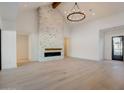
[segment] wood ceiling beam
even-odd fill
[[[52,5],[53,10],[54,9],[58,7],[61,2],[53,2]]]

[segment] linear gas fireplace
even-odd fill
[[[62,48],[45,48],[44,57],[50,57],[61,56],[61,52]]]
[[[61,56],[61,52],[47,52],[43,54],[45,55],[43,56],[47,57],[60,56]]]

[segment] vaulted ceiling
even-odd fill
[[[81,10],[85,12],[86,13],[86,17],[85,21],[92,20],[103,17],[111,15],[115,15],[119,13],[124,12],[124,3],[120,2],[122,3],[93,3],[79,2],[78,4]],[[46,2],[25,3],[17,3],[11,2],[13,3],[0,3],[0,16],[1,16],[5,19],[12,20],[16,19],[17,14],[21,11],[23,11],[36,10],[39,6],[43,6],[52,4],[53,3],[49,2],[44,3]],[[60,4],[56,9],[58,9],[64,17],[66,19],[67,12],[70,11],[74,4],[74,3],[71,2],[69,3],[64,2]]]
[[[100,18],[112,15],[116,15],[116,14],[124,12],[124,3],[91,3],[81,2],[79,3],[78,3],[80,10],[84,11],[86,14],[86,19],[84,20],[85,22],[90,20],[94,20]],[[68,15],[66,13],[71,10],[74,5],[74,3],[61,3],[59,7],[58,7],[66,19],[66,15]]]

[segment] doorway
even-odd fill
[[[124,36],[113,36],[112,39],[112,60],[114,60],[123,61],[124,59]]]
[[[64,55],[65,57],[69,57],[69,56],[70,50],[69,52],[70,48],[70,38],[66,37],[64,39]]]
[[[16,42],[17,46],[17,64],[18,68],[20,66],[22,66],[29,63],[29,59],[27,58],[29,58],[28,53],[28,48],[29,50],[28,46],[29,42],[28,37],[28,35],[17,35],[17,44]]]

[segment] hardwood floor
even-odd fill
[[[26,65],[27,65],[31,62],[18,62],[17,65],[17,67],[23,66]]]
[[[14,89],[12,90],[21,89],[44,89],[48,90],[49,89],[55,89],[57,90],[62,89],[66,90],[69,89],[73,90],[84,89],[124,89],[124,63],[122,62],[110,61],[109,63],[108,61],[100,62],[84,60],[72,58],[67,58],[63,60],[44,62],[40,63],[36,62],[31,63],[24,66],[22,66],[18,68],[0,71],[0,89]]]

